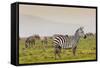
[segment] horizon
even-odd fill
[[[21,38],[26,38],[31,36],[38,35],[41,37],[52,37],[54,35],[45,35],[33,34],[35,35],[26,36],[22,36],[24,37],[18,36]],[[94,36],[96,33],[89,32],[84,34],[92,33]],[[63,34],[63,35],[74,36],[74,35]],[[61,35],[62,35],[62,34],[61,33]]]

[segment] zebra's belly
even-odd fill
[[[68,49],[73,47],[71,46],[73,45],[63,44],[62,43],[62,48],[63,48],[67,49],[68,47]]]
[[[68,48],[69,49],[73,47],[71,46],[65,46],[61,48],[67,49]]]

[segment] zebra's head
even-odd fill
[[[81,38],[82,37],[86,38],[86,34],[85,36],[83,29],[85,27],[80,27],[78,30],[78,34]]]

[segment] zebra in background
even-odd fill
[[[36,43],[36,39],[38,39],[39,41],[40,37],[39,35],[32,35],[34,36],[29,36],[25,41],[25,46],[26,48],[30,47],[28,48],[33,47],[33,45],[37,44]]]
[[[92,33],[91,33],[86,33],[87,38],[88,37],[92,37],[96,35]]]
[[[35,40],[34,36],[32,36],[28,37],[25,41],[25,47],[28,48],[33,47],[34,44],[35,46]]]
[[[48,37],[44,36],[45,37],[41,37],[41,41],[42,47],[40,47],[44,50],[42,51],[46,51],[46,48],[48,44]]]
[[[42,45],[47,45],[48,43],[48,39],[45,35],[45,37],[41,38],[41,41]]]
[[[68,35],[64,36],[65,35],[55,35],[53,36],[54,48],[55,48],[54,51],[55,55],[55,59],[57,59],[57,57],[61,58],[61,54],[60,56],[61,52],[61,49],[64,48],[71,48],[74,56],[75,56],[77,45],[81,36],[82,38],[84,36],[85,39],[86,37],[84,33],[83,28],[84,27],[81,27],[77,29],[74,35],[70,40],[69,42],[69,38]]]

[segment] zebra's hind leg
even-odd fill
[[[31,42],[31,48],[35,47],[34,46],[34,42]]]
[[[61,52],[61,47],[60,46],[56,46],[55,49],[55,59],[56,59],[58,58],[56,57],[61,58],[61,54],[60,56]]]
[[[77,47],[76,46],[72,48],[73,54],[75,57],[76,53],[76,49]]]

